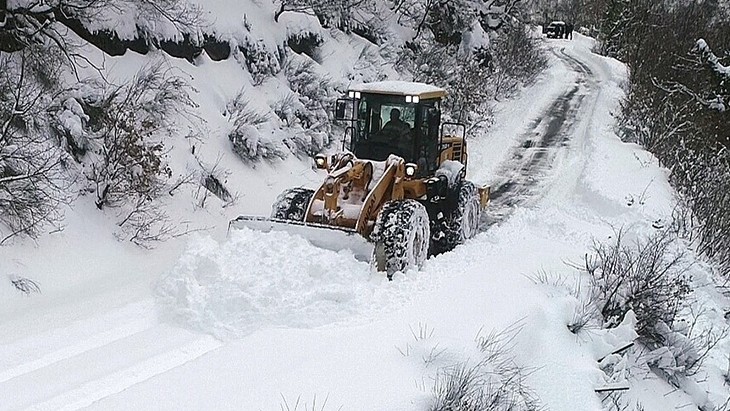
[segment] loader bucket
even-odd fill
[[[374,246],[353,229],[328,225],[254,216],[241,216],[229,222],[229,232],[232,228],[236,229],[247,228],[266,233],[274,231],[280,231],[299,236],[305,239],[315,246],[326,249],[336,251],[347,249],[351,250],[358,261],[370,262]]]

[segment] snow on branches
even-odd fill
[[[17,53],[0,53],[0,106],[0,244],[12,237],[22,233],[32,236],[39,234],[42,226],[60,220],[59,205],[68,201],[66,190],[69,182],[64,174],[65,158],[54,139],[48,137],[49,125],[46,114],[54,95],[59,92],[56,80],[59,74],[57,62],[62,57],[36,46],[31,46]]]
[[[698,53],[704,62],[716,75],[720,79],[719,89],[715,91],[715,97],[708,102],[710,108],[723,112],[725,111],[730,103],[730,66],[725,66],[721,64],[720,60],[713,52],[707,43],[704,39],[698,39],[691,52]]]
[[[698,51],[702,53],[702,55],[710,67],[721,76],[726,79],[730,79],[730,66],[723,66],[720,62],[718,57],[714,54],[709,46],[704,39],[699,39],[696,43],[695,47],[692,51]]]

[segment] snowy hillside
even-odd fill
[[[42,198],[36,208],[10,201],[0,201],[5,218],[0,235],[0,255],[8,279],[27,278],[40,282],[45,293],[54,288],[62,301],[97,281],[129,281],[128,267],[151,253],[138,248],[155,248],[156,259],[167,256],[155,270],[165,270],[178,256],[188,233],[205,233],[219,240],[226,237],[227,222],[241,214],[267,215],[276,196],[287,187],[316,184],[322,178],[314,170],[311,155],[321,151],[338,151],[344,131],[331,122],[332,104],[353,83],[415,76],[405,68],[394,69],[406,40],[414,38],[413,23],[387,8],[385,3],[375,1],[372,8],[343,10],[325,7],[315,13],[296,2],[242,1],[192,2],[169,0],[167,12],[144,0],[113,7],[99,1],[78,12],[82,28],[68,22],[61,11],[20,0],[9,2],[3,29],[46,19],[49,12],[66,26],[53,26],[48,38],[61,39],[71,52],[72,68],[52,49],[26,49],[28,56],[61,65],[57,87],[45,91],[55,99],[41,99],[40,115],[20,119],[39,128],[25,140],[3,141],[0,166],[14,174],[14,169],[37,169],[43,178],[30,184],[4,187],[9,199]],[[3,87],[12,89],[25,70],[34,73],[41,84],[47,69],[27,66],[20,53],[3,52],[0,66],[17,76],[4,79]],[[37,300],[27,300],[5,280],[0,288],[4,301],[0,311],[9,315],[25,310],[24,304],[45,304]],[[478,24],[473,33],[451,46],[461,58],[490,42]],[[418,68],[458,78],[458,65],[442,59],[419,64]],[[12,156],[4,157],[20,144],[24,163],[13,164]],[[53,267],[64,264],[71,275],[55,275]],[[472,87],[474,83],[461,83],[449,88]],[[368,34],[377,33],[387,39],[378,41]],[[18,127],[16,134],[22,138],[26,128]],[[11,109],[8,125],[16,124]],[[40,252],[49,257],[42,259],[32,258]],[[41,194],[25,188],[39,186]],[[468,106],[471,117],[478,106]],[[72,258],[65,250],[78,250]],[[88,256],[94,256],[90,271]],[[2,49],[12,45],[3,40]],[[23,231],[38,237],[29,239]],[[348,30],[338,28],[347,22]]]
[[[0,410],[55,409],[447,410],[459,391],[448,383],[467,382],[475,409],[504,409],[483,406],[488,399],[523,410],[728,410],[730,337],[720,331],[727,326],[730,298],[711,269],[680,240],[671,246],[685,253],[679,273],[691,275],[690,304],[677,316],[687,332],[666,332],[677,341],[655,350],[635,339],[641,321],[632,310],[606,327],[585,261],[599,243],[612,244],[620,235],[627,245],[656,235],[671,226],[677,198],[657,160],[637,145],[622,143],[616,135],[614,117],[625,91],[626,67],[617,61],[592,54],[593,40],[577,34],[575,40],[541,41],[550,64],[533,85],[494,106],[493,126],[470,137],[469,179],[492,187],[492,200],[478,236],[452,251],[429,259],[421,269],[396,274],[392,282],[347,251],[318,249],[295,235],[228,229],[228,222],[240,214],[268,215],[274,198],[286,187],[319,185],[323,175],[312,168],[311,150],[336,151],[342,131],[330,125],[328,103],[355,82],[410,77],[393,65],[393,49],[414,33],[394,18],[378,26],[392,41],[378,45],[357,34],[326,27],[313,15],[284,11],[264,0],[197,2],[208,25],[205,33],[231,46],[230,58],[213,59],[205,50],[191,62],[157,50],[110,57],[91,45],[82,46],[81,54],[102,70],[110,84],[127,85],[140,68],[161,64],[163,71],[186,81],[190,103],[169,117],[175,131],[165,142],[164,159],[171,172],[161,202],[173,228],[150,249],[135,245],[121,223],[129,210],[98,204],[98,193],[83,184],[95,159],[80,158],[70,190],[80,195],[63,207],[65,218],[59,227],[46,226],[37,239],[17,236],[0,246]],[[59,112],[62,128],[80,142],[90,134],[82,86],[65,98]],[[141,29],[153,31],[161,39],[180,40],[181,31],[156,22],[124,22],[110,16],[93,28],[131,41]],[[708,352],[682,351],[682,336],[713,339]],[[463,47],[487,47],[489,38],[476,27],[464,39]],[[31,279],[41,292],[21,293],[11,281]],[[204,188],[208,176],[216,177],[229,195]],[[282,43],[305,49],[277,60]],[[700,355],[704,362],[690,373],[687,366]],[[91,66],[81,66],[81,76],[98,74]],[[629,388],[615,393],[596,393],[596,389]]]
[[[174,235],[201,230],[223,239],[228,221],[241,213],[267,214],[276,195],[286,187],[319,181],[312,167],[310,147],[318,151],[331,143],[329,138],[340,138],[341,131],[331,130],[327,116],[328,106],[316,106],[339,96],[351,82],[378,79],[386,75],[397,75],[379,57],[376,46],[356,36],[323,29],[315,17],[299,13],[284,13],[277,24],[273,24],[274,5],[245,2],[201,2],[203,17],[213,25],[207,28],[233,44],[250,42],[261,48],[262,56],[278,55],[277,47],[298,36],[315,35],[323,45],[316,50],[324,55],[320,65],[306,55],[289,52],[286,68],[276,67],[280,75],[255,78],[255,67],[249,66],[241,51],[222,61],[212,61],[204,51],[193,63],[153,50],[144,55],[129,51],[122,56],[110,57],[91,45],[84,46],[81,53],[103,71],[111,84],[126,84],[140,68],[160,65],[163,71],[186,81],[193,106],[178,114],[173,112],[176,133],[165,142],[165,160],[172,174],[168,181],[170,195],[162,200]],[[93,208],[93,195],[85,194],[64,208],[65,219],[55,234],[41,236],[36,243],[20,238],[13,239],[16,246],[0,247],[6,272],[39,280],[47,293],[51,288],[76,293],[96,276],[126,281],[128,268],[119,264],[120,260],[133,264],[147,253],[116,239],[129,237],[117,225],[128,212],[127,208],[105,208],[102,214]],[[62,126],[80,141],[86,138],[84,131],[89,119],[75,102],[60,114]],[[219,178],[229,194],[227,198],[218,198],[198,183],[209,175]],[[25,301],[3,283],[3,300],[12,299],[21,303],[2,304],[4,314],[20,310]],[[134,37],[129,27],[111,19],[103,29],[113,27],[121,39]],[[242,157],[237,156],[231,146],[231,137],[239,126],[243,130]],[[59,262],[50,256],[55,248],[72,275],[55,275],[52,270]],[[255,127],[239,124],[235,117],[237,113],[262,119]],[[179,253],[177,241],[159,245],[158,255]],[[79,250],[78,258],[67,258],[65,250]],[[258,64],[280,65],[279,61],[262,59]],[[95,75],[95,70],[87,65],[81,75]],[[40,250],[49,257],[45,259],[31,258]],[[82,163],[78,173],[85,173],[92,165]],[[323,123],[319,127],[308,124],[304,130],[302,121]],[[245,160],[270,157],[271,161],[241,161]],[[157,27],[158,34],[165,36],[165,27]],[[89,256],[93,256],[93,269],[89,270]],[[363,55],[371,57],[372,61],[361,61]],[[108,253],[115,248],[113,259]],[[160,268],[170,265],[169,259]]]

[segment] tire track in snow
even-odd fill
[[[211,336],[205,336],[182,346],[137,363],[130,367],[107,375],[99,379],[88,382],[70,391],[65,392],[42,403],[31,406],[28,410],[75,410],[89,406],[102,399],[121,392],[137,384],[181,366],[223,345],[220,341]]]
[[[164,325],[158,321],[154,300],[142,300],[95,316],[87,320],[26,337],[0,346],[0,409],[27,409],[38,410],[79,409],[90,405],[106,397],[123,391],[130,387],[178,367],[220,347],[223,343],[211,336],[193,333]],[[49,382],[34,388],[35,381]]]
[[[83,339],[78,343],[59,350],[53,351],[36,359],[16,366],[7,370],[0,372],[0,384],[29,373],[52,365],[62,361],[82,354],[89,351],[108,345],[113,342],[143,332],[152,326],[146,323],[133,323],[124,326],[115,328]]]
[[[566,147],[574,132],[574,126],[577,122],[576,115],[581,108],[586,96],[596,93],[596,85],[593,72],[588,66],[566,53],[562,48],[559,53],[555,50],[552,51],[560,60],[579,75],[575,86],[558,97],[544,113],[531,122],[527,132],[522,134],[520,146],[498,172],[501,181],[492,188],[490,207],[483,220],[482,228],[485,228],[507,218],[517,206],[526,205],[540,193],[539,185],[551,171],[551,166],[559,151]]]
[[[155,326],[157,322],[153,315],[147,314],[153,312],[154,301],[144,301],[140,303],[131,304],[119,310],[96,317],[95,324],[114,324],[132,317],[132,321],[127,321],[111,329],[103,328],[99,331],[83,327],[72,327],[51,331],[52,336],[44,334],[16,341],[12,344],[0,345],[0,349],[5,357],[0,364],[9,367],[0,372],[0,384],[71,358],[110,344],[116,341],[138,334]],[[46,342],[53,337],[61,338],[65,341],[77,341],[76,343],[56,350],[43,350],[55,346]],[[38,355],[32,359],[27,359],[28,351]],[[16,357],[20,361],[13,361]]]

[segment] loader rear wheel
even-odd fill
[[[389,279],[398,271],[402,272],[411,267],[419,267],[427,260],[430,236],[429,218],[425,207],[416,200],[400,200],[386,203],[380,212],[371,238],[375,243],[372,262],[378,271],[386,272]]]
[[[474,183],[465,180],[460,183],[456,208],[450,214],[447,218],[445,234],[445,244],[446,252],[463,243],[477,234],[481,213],[480,199],[478,189]]]
[[[304,221],[307,209],[314,194],[314,190],[300,187],[295,187],[283,191],[277,198],[272,207],[271,218],[295,221]]]

